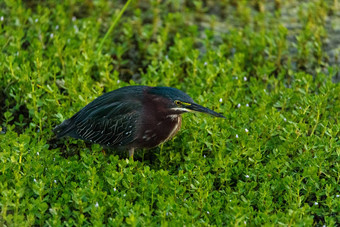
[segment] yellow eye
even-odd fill
[[[177,100],[176,100],[173,102],[177,105],[181,105],[181,102]]]

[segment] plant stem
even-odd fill
[[[118,15],[114,20],[109,29],[106,33],[103,39],[102,39],[100,44],[97,50],[97,55],[101,50],[105,41],[114,28],[118,22],[122,15],[125,11],[132,0],[128,0],[125,4],[121,11],[120,11]]]

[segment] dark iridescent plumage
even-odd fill
[[[187,94],[175,88],[165,87],[128,86],[106,93],[94,100],[73,116],[60,124],[54,130],[58,138],[65,136],[71,136],[71,137],[100,144],[106,147],[119,148],[128,150],[131,157],[135,149],[154,147],[173,137],[180,128],[181,124],[181,114],[185,112],[204,112],[219,117],[223,117],[222,115],[196,104]]]

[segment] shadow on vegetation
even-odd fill
[[[29,111],[25,104],[18,104],[15,99],[8,94],[9,93],[4,91],[7,89],[3,89],[0,93],[0,118],[1,120],[5,119],[6,122],[0,123],[0,127],[2,125],[5,129],[6,125],[4,124],[12,125],[10,124],[14,124],[16,125],[15,130],[18,134],[22,133],[32,120],[29,115]],[[7,117],[5,116],[6,112],[6,110],[11,113]]]
[[[58,139],[55,136],[46,142],[49,144],[49,150],[59,149],[60,156],[67,158],[74,156],[79,156],[80,159],[80,154],[81,150],[86,150],[92,151],[92,143],[87,143],[89,142],[81,141],[84,143],[85,147],[80,146],[78,143],[73,143],[69,142],[69,138],[64,138]],[[156,147],[158,148],[139,150],[135,151],[134,160],[145,164],[153,167],[158,166],[155,170],[161,168],[160,165],[156,165],[154,164],[160,161],[158,159],[160,148]],[[102,156],[118,155],[119,159],[129,159],[128,151],[116,149],[108,148],[102,148]]]

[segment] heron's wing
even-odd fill
[[[77,134],[78,138],[111,147],[120,146],[124,146],[132,142],[135,136],[137,121],[140,113],[136,111],[138,103],[124,102],[120,102],[116,102],[108,103],[86,107],[79,112],[74,117],[75,134]]]

